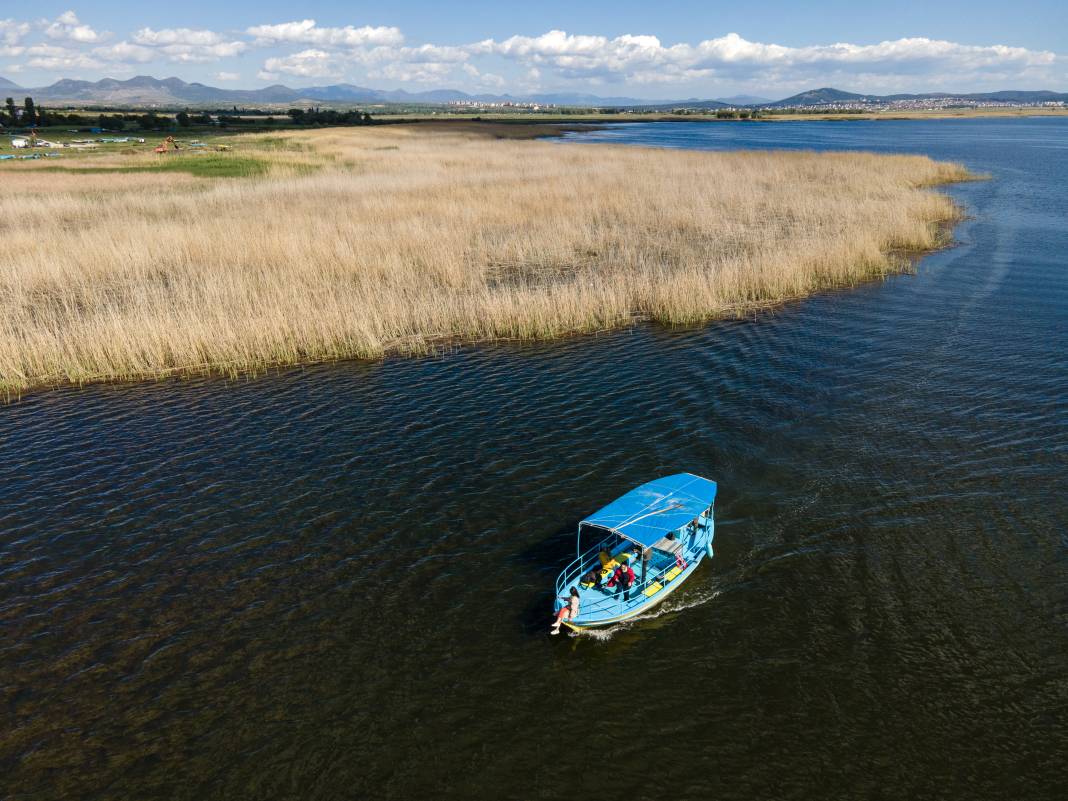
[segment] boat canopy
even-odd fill
[[[645,547],[652,546],[668,532],[680,529],[704,512],[713,504],[717,489],[716,482],[688,473],[680,473],[651,481],[632,490],[585,519],[579,524],[595,526],[613,531],[623,537]]]

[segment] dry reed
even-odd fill
[[[949,198],[923,188],[968,177],[963,167],[919,157],[856,153],[692,152],[497,140],[466,131],[415,125],[305,133],[258,151],[254,139],[241,152],[268,161],[264,178],[209,180],[182,174],[45,172],[33,165],[0,173],[0,387],[10,394],[40,386],[204,372],[239,374],[283,364],[426,351],[443,342],[546,338],[623,326],[642,319],[674,324],[745,313],[754,308],[901,270],[908,262],[900,254],[939,246],[941,225],[959,216]]]

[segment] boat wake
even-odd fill
[[[695,607],[704,605],[711,602],[721,594],[721,589],[712,588],[707,590],[694,592],[685,598],[673,599],[668,599],[648,612],[634,617],[620,623],[602,628],[594,628],[569,631],[570,636],[574,638],[587,638],[597,641],[605,642],[610,640],[618,634],[630,629],[636,624],[653,620]]]

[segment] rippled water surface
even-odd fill
[[[743,124],[640,124],[583,135],[584,140],[695,148],[849,148],[922,153],[961,161],[993,179],[950,188],[973,217],[957,228],[958,246],[924,259],[917,274],[821,296],[748,320],[682,330],[647,328],[554,344],[469,349],[438,358],[315,367],[243,382],[193,381],[46,392],[0,410],[0,799],[559,798],[616,795],[632,798],[1064,798],[1068,767],[1068,120],[1005,120]],[[637,483],[683,469],[719,480],[717,551],[657,615],[601,636],[547,637],[552,580],[572,554],[575,521]]]

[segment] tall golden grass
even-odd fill
[[[959,216],[951,200],[924,187],[968,177],[963,167],[919,157],[856,153],[692,152],[499,140],[458,128],[386,126],[380,128],[324,130],[237,149],[270,165],[264,178],[209,180],[183,174],[50,172],[28,167],[4,171],[0,210],[0,385],[8,394],[39,386],[208,372],[239,374],[281,364],[426,351],[444,342],[546,338],[623,326],[641,319],[673,324],[746,313],[754,308],[901,270],[909,262],[900,254],[939,246],[941,225]]]

